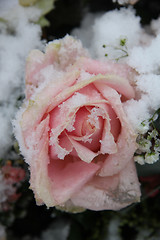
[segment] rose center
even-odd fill
[[[91,123],[87,120],[85,120],[82,124],[82,130],[81,128],[82,136],[87,135],[89,135],[95,132],[96,129],[94,124]]]

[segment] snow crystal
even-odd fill
[[[159,74],[160,70],[160,56],[159,52],[160,46],[160,35],[159,35],[155,38],[154,38],[149,46],[142,47],[142,46],[133,47],[132,51],[131,49],[130,57],[128,62],[130,66],[134,68],[138,73],[143,74],[151,73],[155,73]]]
[[[105,113],[103,109],[98,108],[94,107],[93,109],[92,107],[91,114],[87,116],[89,117],[88,118],[87,123],[88,121],[91,125],[95,126],[96,129],[99,129],[100,128],[99,123],[100,125],[99,121],[99,117],[102,117],[104,120],[106,116],[105,117]]]
[[[80,77],[78,78],[77,83],[83,81],[89,80],[90,78],[95,76],[95,74],[91,74],[87,72],[82,69],[81,69],[80,73]]]
[[[72,64],[74,64],[77,58],[83,56],[88,56],[88,54],[87,50],[82,47],[82,45],[81,41],[75,39],[68,35],[66,35],[66,37],[62,40],[55,40],[54,43],[60,44],[60,48],[58,53],[59,65],[60,69],[66,70],[64,69]]]
[[[81,29],[73,31],[73,35],[77,36],[81,39],[84,44],[84,46],[88,47],[93,56],[100,58],[104,58],[106,53],[108,54],[108,58],[113,59],[117,58],[124,51],[120,50],[118,51],[114,48],[120,47],[120,42],[122,39],[126,39],[126,47],[129,49],[134,46],[139,44],[140,41],[142,41],[142,35],[143,31],[140,25],[140,18],[135,16],[135,12],[131,8],[127,9],[123,8],[120,10],[114,10],[106,13],[100,16],[94,15],[96,16],[90,14],[86,16],[86,18],[83,23]],[[91,25],[85,24],[88,20],[91,24],[91,19],[93,27],[91,29]],[[84,34],[88,31],[86,38],[85,38]],[[132,31],[130,30],[132,25]],[[106,48],[103,47],[105,44]]]
[[[49,65],[44,68],[43,68],[34,76],[35,80],[37,80],[39,84],[42,83],[42,85],[40,88],[42,89],[42,87],[44,88],[49,82],[54,81],[60,81],[60,80],[63,76],[63,72],[61,71],[57,71],[54,67],[53,65]],[[39,93],[39,90],[38,91]]]
[[[74,124],[75,122],[76,115],[74,115],[74,116],[69,123],[66,128],[66,130],[69,132],[73,132],[71,131],[75,130]]]
[[[94,48],[96,53],[96,56],[100,57],[104,57],[107,52],[109,58],[114,59],[118,57],[119,57],[119,52],[114,51],[115,47],[119,46],[121,39],[126,39],[126,45],[129,50],[132,46],[133,46],[137,45],[140,41],[141,36],[142,32],[140,25],[140,19],[139,17],[135,17],[135,14],[133,10],[129,9],[123,9],[122,7],[121,11],[116,10],[108,12],[101,17],[97,19],[96,19],[94,27],[93,26],[94,32],[93,43],[92,48]],[[106,48],[102,48],[103,45],[109,46]],[[131,25],[132,27],[132,32],[131,29]]]
[[[33,7],[27,8],[23,8],[15,4],[13,9],[11,3],[9,12],[6,7],[5,9],[1,8],[0,14],[3,18],[7,20],[7,23],[2,26],[0,26],[3,31],[0,31],[0,73],[1,71],[0,80],[1,85],[0,90],[0,124],[1,128],[0,133],[0,137],[1,141],[0,148],[1,157],[4,157],[12,144],[12,127],[11,122],[14,117],[17,110],[17,100],[21,97],[23,97],[24,91],[24,74],[26,57],[31,49],[38,47],[42,49],[42,44],[40,40],[40,35],[41,31],[39,26],[34,24],[29,21],[29,19],[34,20],[39,17],[40,11]]]
[[[138,75],[136,85],[137,83],[137,91],[141,91],[141,98],[138,100],[131,100],[125,103],[124,106],[125,111],[130,121],[135,129],[139,132],[144,129],[143,125],[141,125],[141,122],[150,118],[153,114],[160,106],[160,75],[150,74],[143,74],[139,76]]]
[[[85,105],[87,101],[87,97],[85,95],[78,92],[75,92],[72,97],[71,97],[67,100],[58,106],[61,110],[62,114],[64,111],[65,113],[67,108],[67,112],[69,109],[75,110],[74,109],[84,105],[84,103]]]
[[[157,110],[160,105],[160,75],[152,74],[145,74],[147,75],[142,75],[138,77],[137,84],[137,88],[143,92],[148,98],[148,102],[146,98],[145,101],[147,101],[148,105],[148,107],[152,108],[153,110]]]

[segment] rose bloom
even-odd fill
[[[109,209],[118,210],[134,202],[139,201],[140,195],[139,184],[133,159],[133,155],[136,149],[136,135],[128,121],[123,108],[123,104],[127,100],[135,97],[134,90],[129,81],[132,80],[134,73],[127,65],[105,61],[101,62],[90,58],[86,50],[82,46],[80,42],[67,35],[65,38],[51,42],[46,47],[45,54],[38,50],[32,50],[28,57],[26,67],[26,98],[22,107],[17,116],[15,123],[15,130],[16,136],[19,141],[21,151],[30,167],[31,175],[30,183],[36,199],[37,204],[45,204],[49,207],[60,205],[64,207],[71,206],[76,206],[94,210],[100,210]]]

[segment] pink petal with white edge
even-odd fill
[[[36,77],[37,73],[38,73],[42,70],[47,66],[52,65],[58,60],[58,49],[57,44],[53,43],[48,44],[46,48],[46,52],[44,55],[41,51],[34,49],[36,50],[32,50],[28,56],[26,63],[26,98],[28,99],[33,95],[36,88],[40,86],[39,85],[42,81],[45,82],[45,78],[42,80]]]
[[[92,210],[118,210],[140,200],[140,194],[141,196],[139,184],[137,177],[136,170],[132,159],[130,159],[126,166],[119,174],[112,177],[106,177],[102,178],[101,183],[99,181],[96,185],[94,181],[92,184],[92,181],[84,186],[79,192],[72,196],[71,200],[75,206],[78,206],[86,208]],[[106,185],[105,187],[105,183],[106,181]],[[107,182],[108,180],[109,184]],[[104,178],[104,183],[103,181]]]
[[[63,134],[63,136],[58,138],[57,141],[55,139],[55,144],[52,144],[49,148],[50,158],[53,159],[64,159],[65,156],[69,154],[73,150],[73,146],[68,139],[68,137],[67,136]]]
[[[100,94],[95,90],[95,87],[93,86],[90,88],[90,86],[88,86],[84,88],[88,91],[88,87],[90,90],[94,88],[94,92],[96,91],[97,94],[98,95],[96,99],[93,98],[93,96],[88,96],[84,93],[87,91],[79,91],[74,94],[60,105],[54,109],[50,112],[50,127],[51,131],[50,138],[50,145],[52,145],[51,150],[52,157],[58,158],[57,157],[58,153],[63,151],[59,145],[58,140],[59,135],[65,130],[76,116],[76,112],[77,113],[78,119],[76,117],[74,127],[76,136],[78,133],[81,137],[83,134],[83,124],[88,116],[87,113],[90,114],[90,113],[84,106],[84,105],[89,106],[87,105],[93,104],[97,102],[105,102],[100,98]],[[84,146],[80,144],[75,142],[73,138],[72,138],[70,142],[75,146],[76,151],[79,151],[78,156],[82,155],[78,149],[82,148],[86,149],[85,148]],[[87,161],[87,162],[92,160],[89,159],[93,159],[93,158],[98,155],[90,151],[90,157]],[[64,152],[63,157],[63,158],[68,154]],[[86,135],[85,140],[87,140],[87,136]],[[97,135],[98,137],[98,133],[97,131]],[[73,133],[74,135],[74,130]],[[92,158],[91,156],[92,153]]]
[[[66,157],[66,159],[62,161],[60,160],[53,160],[48,166],[48,171],[49,177],[52,182],[52,191],[53,197],[56,202],[56,205],[62,204],[72,197],[72,195],[79,191],[81,187],[83,187],[96,173],[99,168],[99,166],[93,163],[89,164],[79,160],[78,158],[73,159],[70,157]]]
[[[31,184],[30,188],[34,191],[37,204],[41,204],[44,203],[49,207],[50,207],[56,204],[55,203],[51,193],[51,182],[49,178],[48,177],[48,166],[50,159],[49,161],[48,150],[48,126],[49,118],[46,118],[46,119],[42,121],[40,125],[37,128],[35,132],[35,138],[33,139],[33,143],[35,140],[35,145],[30,147],[32,149],[28,149],[28,151],[31,150],[30,155],[28,155],[28,157],[27,161],[29,162],[30,166],[31,175],[30,184]],[[38,140],[39,142],[36,141]],[[33,150],[34,147],[34,152]]]
[[[107,61],[105,62],[101,62],[93,59],[87,58],[80,58],[75,65],[80,68],[91,74],[96,74],[94,75],[101,74],[106,75],[106,74],[110,75],[110,78],[106,80],[106,79],[100,81],[102,82],[111,87],[112,87],[120,93],[124,95],[126,98],[130,99],[135,97],[135,93],[133,87],[130,85],[129,80],[133,78],[135,74],[133,71],[133,69],[128,66],[124,64],[115,63]]]
[[[77,133],[77,131],[74,131],[73,130],[72,135],[73,133],[72,138],[75,140],[79,142],[81,142],[82,145],[86,147],[92,151],[97,152],[100,150],[100,141],[102,137],[103,128],[103,124],[104,120],[101,118],[100,117],[98,121],[99,127],[100,128],[94,128],[90,134],[89,135],[89,130],[88,133],[83,135],[83,136],[80,137],[76,135],[75,137],[75,132]],[[84,124],[82,129],[79,130],[82,130],[83,129],[82,133],[83,131],[85,134]],[[80,127],[82,127],[81,124]],[[75,129],[77,130],[77,128]]]
[[[44,114],[48,113],[47,111],[53,99],[65,89],[75,83],[77,77],[79,76],[79,72],[75,71],[77,72],[72,72],[64,74],[64,78],[61,79],[61,81],[55,82],[56,81],[51,82],[48,84],[38,93],[37,94],[34,99],[30,100],[29,101],[27,106],[24,106],[24,111],[22,114],[22,119],[20,123],[23,132],[28,131],[26,130],[32,131],[36,125],[40,122]],[[54,102],[52,105],[52,109],[51,110],[57,106],[57,101],[54,105]]]
[[[100,152],[103,154],[112,154],[117,152],[117,147],[112,134],[111,131],[110,123],[108,119],[107,118],[104,122],[103,134],[102,135],[102,140],[100,141],[101,145]]]
[[[72,136],[68,136],[68,138],[72,144],[77,153],[78,157],[83,161],[89,163],[99,154],[97,153],[95,153],[84,146],[78,142],[73,139]]]
[[[114,111],[114,110],[111,105],[107,104],[109,105],[106,105],[104,106],[108,108],[106,110],[108,114],[109,115],[111,128],[111,132],[114,137],[115,142],[116,142],[121,130],[121,126],[120,121],[115,112]]]
[[[135,132],[133,132],[132,128],[128,122],[128,120],[123,110],[122,105],[119,94],[113,89],[109,87],[104,86],[104,84],[99,84],[95,83],[95,84],[97,88],[101,93],[108,101],[113,108],[116,114],[120,121],[121,125],[121,132],[117,141],[117,153],[109,155],[104,163],[101,170],[99,174],[101,176],[111,176],[121,171],[130,160],[133,156],[137,148],[136,139],[137,136]]]

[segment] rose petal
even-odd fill
[[[31,177],[30,182],[31,186],[29,187],[34,191],[37,204],[41,204],[44,203],[49,207],[54,205],[55,203],[51,193],[51,182],[49,178],[48,177],[48,165],[50,160],[48,154],[48,127],[49,118],[46,118],[37,128],[35,134],[35,140],[39,138],[39,142],[35,141],[34,151],[32,151],[32,146],[31,149],[30,154],[28,154],[27,158],[27,162],[30,162]]]
[[[37,73],[38,73],[47,66],[52,65],[53,65],[54,62],[57,61],[58,56],[58,44],[55,43],[51,43],[47,45],[45,54],[44,55],[41,51],[34,49],[36,50],[32,50],[28,56],[26,63],[26,98],[28,99],[32,96],[34,92],[34,88],[33,87],[37,88],[41,82],[40,80],[39,82],[39,78],[36,77]],[[44,80],[45,82],[45,79]]]
[[[96,75],[101,73],[101,74],[110,76],[110,78],[109,79],[99,80],[102,82],[111,87],[112,87],[120,93],[124,95],[126,98],[130,99],[135,97],[135,93],[133,88],[130,84],[128,79],[132,79],[134,75],[133,72],[133,71],[130,67],[125,64],[115,63],[107,61],[108,62],[101,62],[98,60],[96,60],[88,58],[80,58],[75,65],[80,68],[91,74],[95,74]]]
[[[50,178],[52,182],[52,193],[57,205],[61,204],[70,199],[72,195],[76,192],[78,192],[81,187],[93,177],[99,168],[99,166],[93,163],[88,164],[76,158],[76,160],[74,161],[70,160],[68,156],[68,159],[62,160],[64,161],[58,160],[53,160],[48,166],[48,173]]]
[[[69,154],[73,150],[73,146],[68,139],[68,137],[67,136],[63,134],[64,135],[59,137],[59,138],[55,144],[53,144],[49,147],[49,151],[51,159],[64,159],[65,156]]]
[[[79,72],[75,71],[77,72],[72,72],[64,74],[64,79],[61,79],[61,81],[57,82],[55,88],[55,81],[51,82],[45,87],[41,90],[41,92],[36,95],[34,100],[30,100],[27,107],[25,105],[24,111],[22,114],[22,118],[20,123],[22,130],[22,131],[26,131],[28,129],[31,131],[40,121],[45,113],[47,113],[47,110],[50,105],[51,101],[62,91],[75,82],[77,77],[79,76]],[[57,106],[57,103],[55,103],[54,105],[53,103],[52,109]]]
[[[133,132],[132,128],[129,124],[126,116],[123,110],[122,105],[119,94],[113,89],[109,87],[104,86],[104,84],[95,84],[97,88],[101,93],[108,101],[113,108],[115,112],[119,118],[120,121],[122,126],[122,130],[119,137],[117,141],[117,153],[113,154],[110,154],[107,158],[99,174],[101,176],[111,176],[117,173],[123,169],[124,167],[130,160],[133,156],[136,149],[137,149],[136,139],[137,135]]]
[[[77,153],[78,157],[83,161],[89,163],[99,154],[97,153],[95,153],[78,142],[73,139],[72,136],[68,136],[68,138],[72,144]]]
[[[72,195],[71,201],[72,201],[74,205],[82,207],[93,210],[118,210],[127,206],[131,204],[132,203],[139,201],[140,195],[140,190],[135,167],[133,161],[129,161],[129,162],[119,175],[116,175],[112,177],[105,177],[105,181],[110,183],[110,185],[104,186],[104,182],[102,181],[101,183],[97,184],[91,181],[91,182],[87,184],[78,192],[73,196]]]

